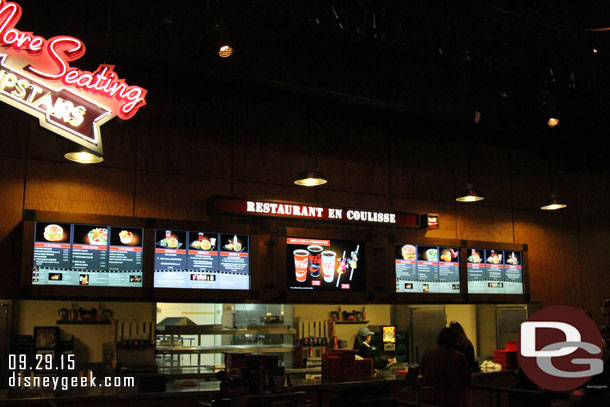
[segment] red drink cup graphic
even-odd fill
[[[332,251],[322,251],[322,269],[323,277],[325,282],[332,282],[334,278],[336,262],[336,252]]]
[[[321,253],[323,249],[321,246],[315,245],[307,246],[307,250],[309,251],[309,269],[311,277],[316,278],[320,276],[321,260]]]
[[[309,257],[309,251],[300,249],[293,252],[294,256],[296,281],[299,282],[305,282],[307,278],[308,265]]]

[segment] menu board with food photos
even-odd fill
[[[460,293],[459,248],[427,245],[397,244],[395,250],[396,293]]]
[[[324,239],[294,238],[288,237],[287,242],[287,276],[288,288],[292,290],[339,291],[364,291],[366,287],[365,282],[365,249],[364,242],[333,239],[333,240]]]
[[[35,227],[34,257],[32,277],[32,285],[58,285],[112,287],[142,287],[143,229],[139,228],[103,225],[44,222],[36,222]]]
[[[248,290],[250,285],[249,270],[249,236],[238,234],[226,234],[215,232],[164,230],[158,229],[155,233],[154,287],[159,288],[221,289],[227,289]]]
[[[470,248],[466,250],[468,254],[467,261],[468,287],[468,292],[472,294],[523,294],[523,284],[522,251]]]

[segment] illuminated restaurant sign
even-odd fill
[[[114,72],[114,65],[101,64],[93,73],[70,66],[71,62],[80,59],[85,53],[85,44],[77,38],[61,35],[46,39],[31,32],[23,32],[15,28],[21,16],[22,10],[17,3],[0,0],[0,99],[10,105],[38,118],[41,126],[82,146],[100,155],[103,153],[100,132],[100,126],[117,116],[124,120],[129,119],[137,113],[138,109],[146,104],[145,98],[147,91],[141,87],[129,85]]]
[[[327,207],[318,205],[275,201],[251,200],[245,200],[233,198],[211,197],[209,203],[209,208],[212,212],[290,218],[299,219],[333,221],[366,224],[373,224],[419,228],[438,227],[438,215],[434,215],[436,219],[436,224],[430,226],[427,221],[428,215],[392,211],[333,207]]]

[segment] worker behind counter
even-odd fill
[[[353,349],[358,349],[357,356],[364,358],[368,358],[373,359],[374,367],[376,369],[381,369],[385,368],[390,365],[396,363],[396,358],[393,358],[385,360],[375,360],[370,344],[372,336],[374,335],[374,332],[369,329],[365,327],[360,329],[356,337]]]

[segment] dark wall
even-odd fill
[[[62,155],[71,148],[67,141],[39,127],[35,119],[7,105],[0,104],[0,272],[2,276],[0,295],[10,295],[17,285],[21,241],[20,224],[23,209],[223,222],[242,221],[223,216],[212,217],[206,213],[206,199],[213,194],[320,203],[318,204],[439,213],[441,229],[425,232],[426,236],[529,244],[531,299],[544,305],[567,304],[590,310],[599,318],[599,303],[610,294],[606,250],[610,245],[610,185],[608,171],[589,167],[568,168],[565,158],[580,157],[580,146],[558,146],[523,135],[413,117],[375,107],[340,102],[336,100],[222,84],[201,83],[195,94],[163,99],[150,95],[147,105],[133,119],[123,122],[115,119],[102,127],[105,161],[98,165],[81,165],[67,162]],[[324,171],[330,183],[315,189],[294,186],[294,176],[308,166],[310,147],[318,168]],[[455,197],[467,179],[468,156],[473,180],[487,199],[477,204],[456,204]],[[549,172],[554,173],[553,184],[570,206],[566,210],[548,213],[538,209],[550,191]]]

